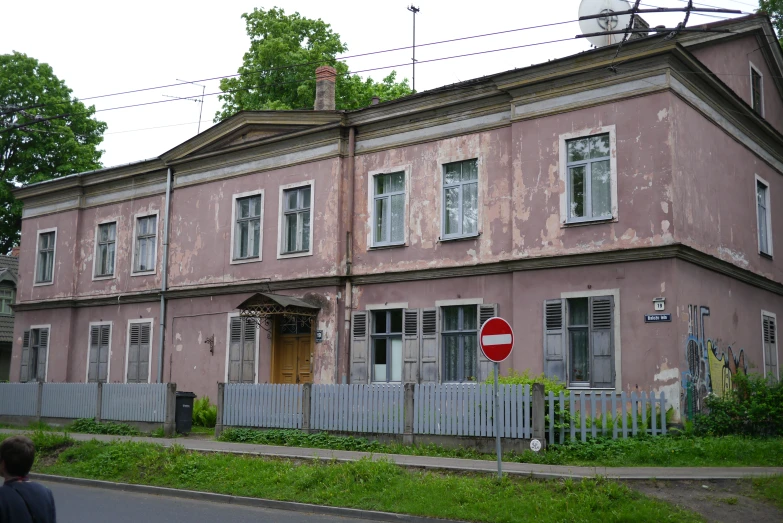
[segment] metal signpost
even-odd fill
[[[506,320],[496,317],[488,320],[482,325],[479,334],[480,346],[484,354],[489,360],[494,362],[494,423],[496,439],[496,448],[498,468],[498,478],[502,480],[502,470],[499,413],[499,387],[498,383],[499,369],[499,362],[504,361],[512,352],[514,341],[513,330]]]

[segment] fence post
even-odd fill
[[[534,383],[532,389],[532,437],[541,441],[542,445],[545,445],[545,406],[544,385],[541,383]]]
[[[221,434],[223,430],[223,422],[224,400],[224,391],[225,383],[218,383],[217,402],[217,413],[215,429],[215,438],[218,438]]]
[[[413,445],[414,409],[414,390],[415,384],[411,383],[404,383],[404,390],[403,413],[404,424],[403,431],[403,444],[408,445]]]
[[[165,420],[163,428],[164,430],[164,437],[170,437],[174,436],[176,428],[176,383],[168,383],[167,386],[165,404],[166,411],[165,412]]]
[[[301,430],[306,433],[310,433],[311,401],[312,383],[306,383],[302,385],[302,419]]]
[[[103,385],[102,381],[97,383],[96,404],[96,413],[95,419],[98,423],[101,421],[102,411],[102,405]]]
[[[38,381],[37,386],[37,394],[36,417],[36,422],[40,422],[41,420],[42,407],[43,397],[43,389],[44,381]]]

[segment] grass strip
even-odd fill
[[[783,510],[783,476],[772,476],[764,478],[755,478],[751,480],[752,489],[751,496],[761,500],[769,502]]]
[[[703,521],[699,516],[638,493],[619,483],[601,479],[579,481],[565,480],[540,481],[522,478],[506,478],[501,482],[488,475],[443,473],[407,470],[388,462],[374,462],[367,459],[356,462],[301,462],[227,454],[204,454],[185,450],[180,445],[168,448],[149,443],[123,442],[73,442],[50,433],[43,436],[34,435],[39,452],[34,470],[40,473],[213,492],[234,495],[483,522],[514,522],[532,519],[543,522],[558,521],[645,522],[676,521],[680,523]]]

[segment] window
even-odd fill
[[[257,326],[253,318],[243,318],[237,315],[229,317],[229,344],[227,354],[227,374],[226,378],[229,383],[254,383],[256,379],[256,371],[257,331]]]
[[[278,317],[279,332],[283,335],[304,335],[311,334],[312,330],[312,325],[311,318],[307,318],[302,316],[290,316],[284,315]]]
[[[771,380],[777,381],[779,377],[778,354],[776,336],[776,316],[772,313],[762,311],[762,323],[764,367],[764,376]]]
[[[769,186],[757,177],[756,182],[757,223],[758,231],[758,236],[759,252],[768,256],[772,256],[772,246],[770,230],[771,224],[771,220],[769,210]]]
[[[6,289],[0,289],[0,314],[5,315],[12,315],[13,313],[11,306],[14,303],[15,293],[14,289],[4,288]]]
[[[402,376],[402,310],[385,310],[373,311],[372,349],[373,367],[372,382],[401,382]]]
[[[114,270],[116,243],[116,222],[102,224],[98,226],[97,234],[95,264],[95,277],[109,277],[114,275]]]
[[[234,245],[233,260],[254,260],[260,258],[261,244],[261,225],[262,203],[262,194],[256,194],[251,196],[236,198],[235,202]]]
[[[752,64],[750,66],[751,101],[751,105],[755,113],[763,116],[763,78],[759,70]]]
[[[152,329],[152,320],[132,320],[129,325],[127,355],[126,374],[126,383],[148,383],[150,378],[150,361]]]
[[[450,163],[443,166],[443,238],[449,238],[471,236],[477,235],[478,229],[478,177],[477,160],[472,160]]]
[[[610,133],[605,133],[566,141],[567,155],[567,222],[574,222],[612,218],[612,196],[611,179],[612,170],[610,150]]]
[[[388,174],[378,174],[373,177],[373,245],[377,246],[403,244],[405,239],[404,229],[405,223],[405,172],[399,172]]]
[[[46,381],[49,331],[49,326],[44,327],[33,327],[23,333],[23,343],[21,359],[21,366],[20,381],[24,382],[29,381]]]
[[[90,324],[90,331],[87,372],[87,382],[101,382],[105,383],[108,382],[110,358],[109,360],[111,341],[111,323],[100,323],[96,324]]]
[[[156,265],[157,223],[157,215],[138,217],[136,220],[136,231],[134,261],[133,271],[137,273],[150,273],[155,271]]]
[[[47,231],[45,232],[39,232],[38,241],[38,249],[36,273],[36,283],[53,283],[53,271],[55,252],[56,231]]]
[[[310,250],[311,234],[311,185],[283,190],[283,227],[282,254],[286,254],[306,252]]]
[[[444,362],[443,367],[443,382],[456,382],[475,381],[477,377],[477,353],[478,349],[477,340],[477,309],[475,305],[442,307],[442,341]]]

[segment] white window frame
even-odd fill
[[[112,339],[114,334],[113,321],[99,321],[97,322],[90,322],[88,326],[87,339],[87,351],[86,358],[85,379],[85,383],[89,383],[89,361],[90,353],[91,331],[92,327],[95,326],[109,325],[109,341],[107,363],[107,370],[106,383],[110,383],[110,375],[112,356]]]
[[[618,221],[617,153],[616,138],[616,125],[610,125],[576,131],[559,135],[559,174],[561,191],[560,196],[560,220],[561,226],[575,226]],[[569,191],[568,172],[567,141],[602,134],[609,134],[610,148],[610,184],[611,206],[611,217],[585,218],[574,220],[569,219],[568,195]]]
[[[156,211],[144,212],[134,215],[133,235],[132,240],[131,276],[144,276],[156,274],[158,263],[159,248],[158,247],[160,235],[160,225],[159,210],[154,210]],[[155,215],[156,219],[155,257],[155,262],[152,270],[144,271],[135,271],[136,263],[135,265],[137,245],[137,235],[138,219],[143,218],[150,217]]]
[[[367,214],[368,218],[367,225],[367,244],[370,249],[379,248],[390,248],[406,246],[409,244],[409,228],[410,221],[409,217],[411,184],[411,176],[412,168],[410,164],[394,166],[378,170],[369,171],[367,179]],[[404,184],[405,188],[404,203],[405,208],[403,213],[404,217],[403,232],[403,241],[391,243],[376,243],[374,237],[374,229],[375,207],[374,202],[375,198],[374,178],[379,175],[390,174],[404,172]]]
[[[52,333],[51,328],[51,324],[44,324],[40,325],[31,325],[27,330],[31,331],[37,329],[48,329],[49,333],[48,335],[47,354],[45,366],[45,375],[43,381],[48,383],[48,368],[50,359],[51,349],[51,337]],[[32,343],[32,334],[30,338],[30,343]],[[32,348],[31,346],[28,350]],[[27,381],[30,382],[30,380]]]
[[[229,264],[242,264],[262,261],[263,255],[264,212],[265,202],[265,193],[263,189],[239,193],[232,195],[231,233],[230,237],[231,241],[229,252]],[[235,259],[236,250],[235,239],[237,208],[237,203],[239,199],[255,196],[261,196],[259,222],[259,257]],[[311,211],[311,237],[312,235],[312,209]],[[282,201],[282,192],[281,194],[281,203]],[[311,191],[311,199],[312,197],[312,189]]]
[[[569,390],[622,390],[621,339],[620,288],[611,289],[561,292],[560,296],[561,300],[577,298],[587,298],[599,296],[613,296],[614,304],[613,318],[614,326],[614,362],[615,384],[614,389],[597,388],[577,386],[571,386],[569,373],[566,376],[566,383]],[[570,359],[570,348],[566,340],[566,350],[565,354],[567,370]],[[564,335],[567,339],[567,332],[568,322],[566,317],[563,318]]]
[[[277,259],[295,258],[312,255],[313,244],[315,233],[315,204],[316,200],[315,183],[315,179],[302,181],[279,186],[278,221]],[[308,186],[309,184],[311,192],[310,213],[310,235],[308,248],[306,251],[290,253],[285,253],[284,250],[285,233],[284,228],[285,223],[284,218],[285,214],[284,199],[284,193],[288,190]]]
[[[439,178],[438,184],[439,194],[437,209],[441,220],[439,241],[443,242],[455,240],[475,238],[481,235],[482,231],[484,188],[482,181],[486,179],[482,171],[484,166],[483,157],[479,155],[466,154],[458,156],[440,159],[438,160]],[[445,201],[444,178],[444,167],[449,164],[453,163],[475,160],[477,164],[477,229],[475,234],[455,234],[446,236],[445,231],[445,216],[446,210]]]
[[[756,67],[753,63],[749,61],[749,80],[750,102],[751,109],[753,109],[754,102],[753,95],[753,75],[754,71],[761,79],[760,94],[760,104],[761,110],[759,114],[762,118],[765,117],[765,107],[764,84],[764,76],[758,67]],[[755,109],[753,111],[755,114]]]
[[[369,382],[372,384],[403,384],[404,358],[404,308],[395,307],[398,304],[389,304],[394,307],[377,308],[369,311],[370,327],[368,334],[370,341],[370,355],[369,353],[370,365]],[[375,333],[375,313],[385,313],[390,320],[389,313],[393,310],[400,310],[401,317],[402,329],[399,334],[400,346],[401,351],[399,363],[400,369],[400,380],[396,381],[388,379],[381,381],[375,379],[375,352],[374,339],[379,338],[391,339],[398,333]],[[387,344],[387,359],[386,368],[387,378],[389,377],[390,369],[393,365],[389,360],[390,350]]]
[[[775,323],[775,346],[777,366],[777,374],[776,379],[780,380],[780,365],[778,341],[778,324],[776,314],[762,309],[761,312],[761,318],[762,362],[762,366],[764,370],[764,376],[766,379],[766,357],[764,349],[764,329],[763,325],[765,316],[772,318]]]
[[[128,383],[127,376],[129,357],[130,337],[131,325],[134,324],[150,323],[150,342],[148,364],[148,376],[147,383],[151,383],[152,358],[154,333],[153,334],[154,326],[154,318],[144,318],[142,319],[138,319],[128,320],[128,323],[126,333],[126,341],[125,346],[126,350],[125,355],[125,363],[123,383]],[[107,369],[107,384],[108,382],[108,367]],[[88,367],[89,365],[89,352],[88,354]],[[111,355],[111,349],[108,354]],[[111,331],[110,333],[110,339],[111,337]]]
[[[229,383],[229,357],[231,338],[231,319],[240,316],[240,312],[234,312],[232,313],[227,313],[225,347],[225,362],[224,366],[225,370],[224,377],[224,383]],[[254,378],[254,383],[258,385],[259,373],[259,364],[260,332],[259,325],[255,324],[255,338],[254,357],[255,361]]]
[[[771,201],[770,192],[770,186],[767,181],[756,174],[754,180],[753,194],[755,205],[754,204],[757,224],[757,235],[758,249],[759,253],[771,257],[773,256],[773,251],[771,209],[770,205]],[[768,252],[761,251],[761,244],[759,236],[760,226],[758,219],[758,203],[757,186],[760,183],[766,187],[766,196],[765,200],[766,210],[766,228]]]
[[[5,296],[0,295],[0,316],[6,316],[10,317],[14,316],[14,312],[12,306],[15,302],[16,292],[15,288],[11,287],[4,287],[0,289],[0,293],[4,291],[10,291],[9,306],[9,312],[3,312],[3,303],[5,299]]]
[[[37,230],[35,256],[33,284],[34,287],[41,286],[53,285],[55,279],[56,257],[57,235],[57,227]],[[37,282],[38,271],[37,271],[39,259],[40,237],[43,234],[50,233],[54,232],[54,246],[52,260],[52,277],[51,281],[45,282]]]
[[[115,279],[116,277],[116,270],[119,240],[119,218],[110,218],[102,221],[96,224],[94,233],[93,256],[92,280],[97,281]],[[110,223],[115,223],[115,253],[113,261],[112,274],[100,276],[96,275],[96,264],[98,256],[98,239],[100,228],[103,225],[112,224]]]

